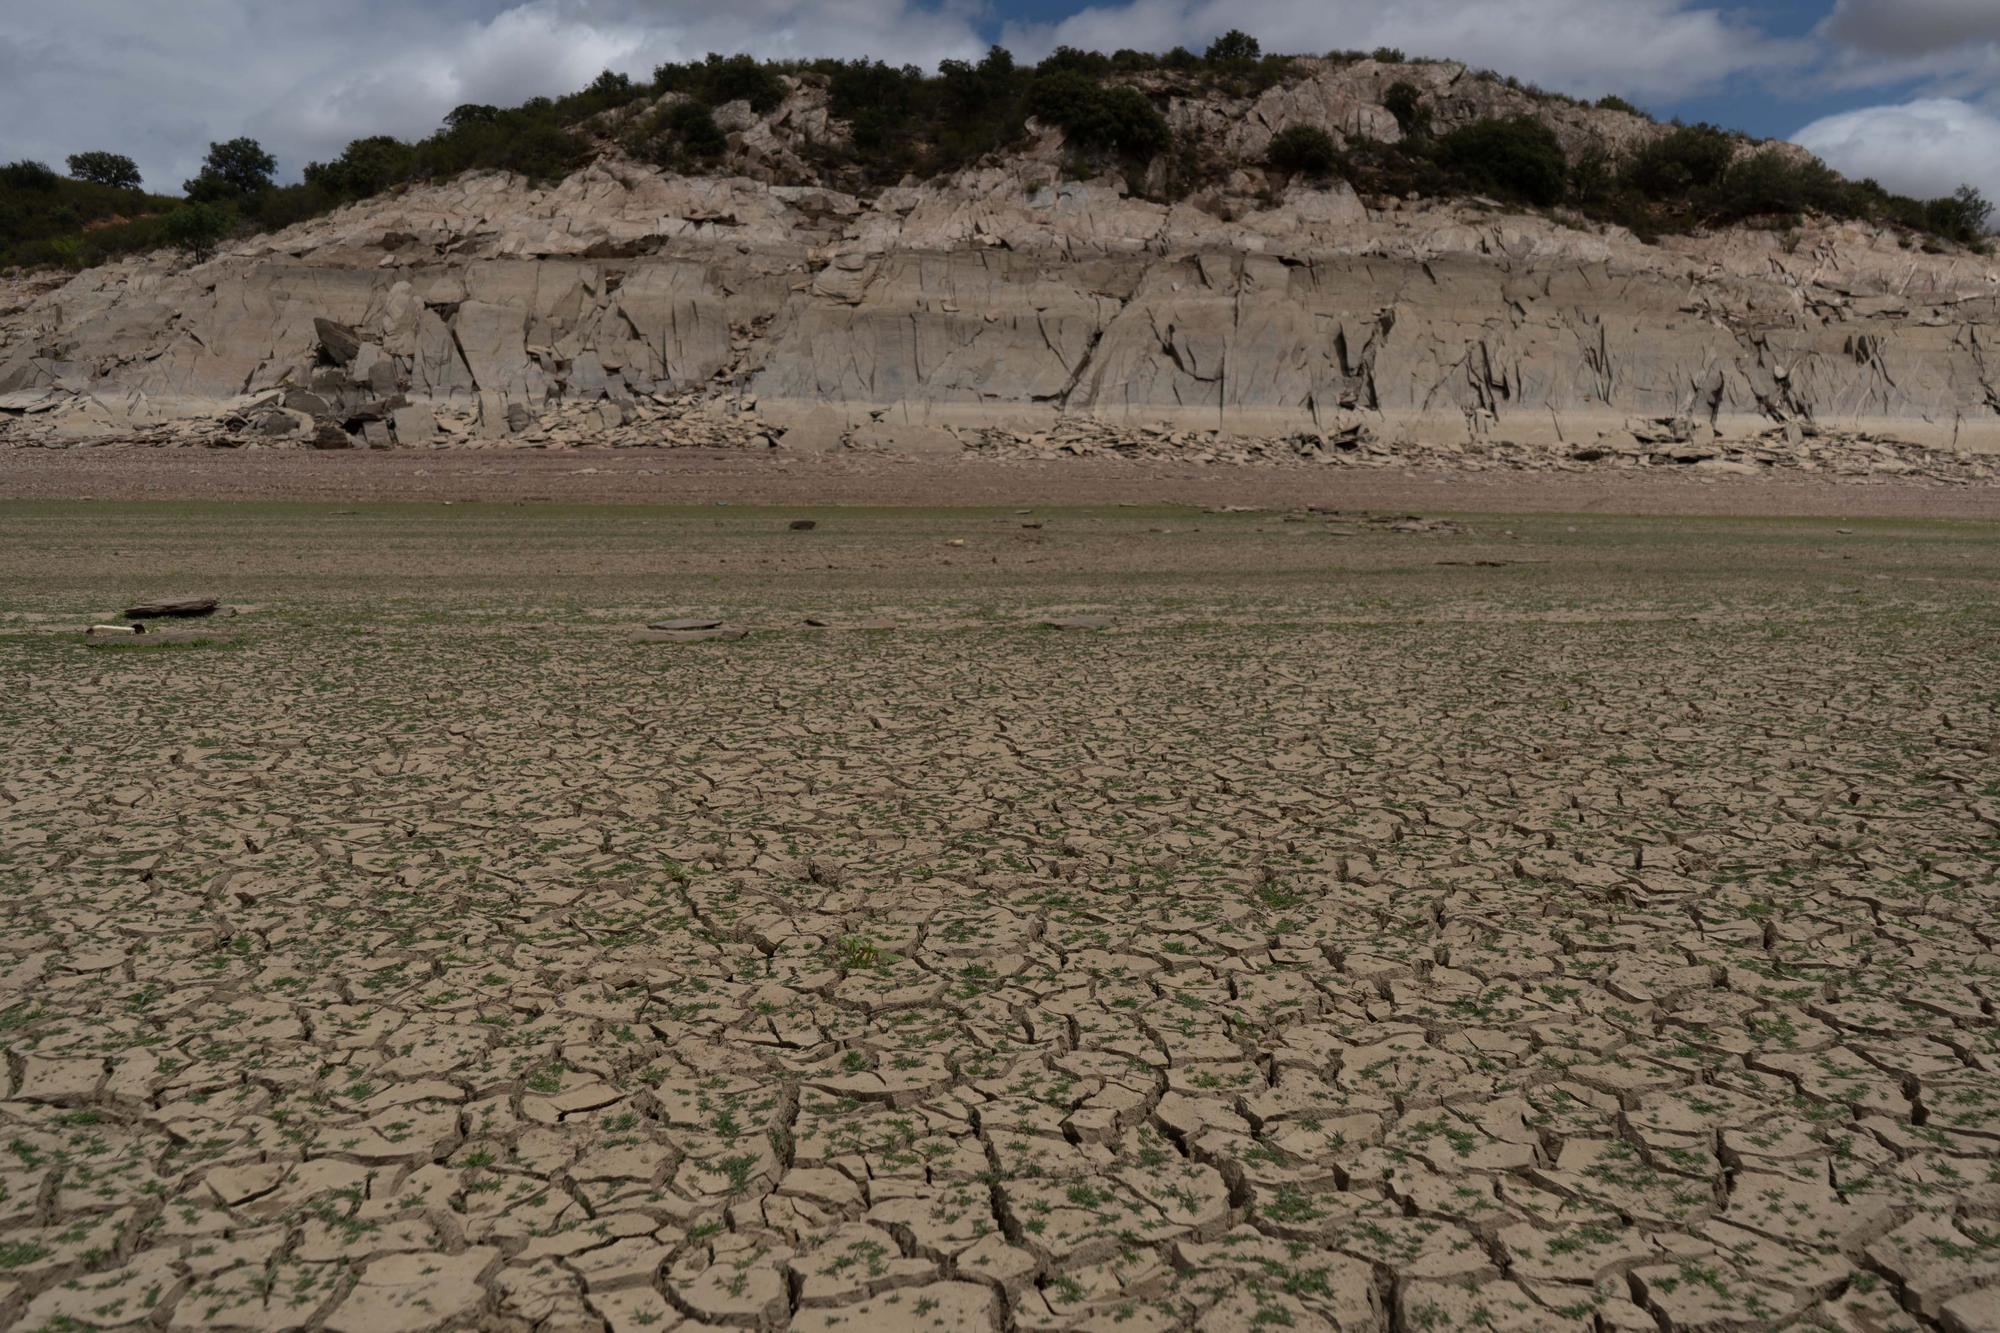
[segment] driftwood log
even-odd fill
[[[125,618],[135,620],[162,618],[190,618],[211,615],[218,609],[218,601],[214,598],[186,599],[143,604],[127,608],[123,613]]]

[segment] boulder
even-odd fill
[[[391,414],[391,423],[397,443],[406,447],[428,444],[434,441],[438,434],[438,426],[435,414],[430,407],[418,403],[396,408]]]
[[[345,365],[347,380],[357,385],[368,385],[373,371],[384,359],[381,349],[374,342],[362,341],[355,353]]]
[[[354,361],[362,345],[362,338],[352,327],[323,317],[316,317],[313,322],[315,335],[320,353],[324,360],[333,365],[345,366]]]
[[[351,432],[359,431],[365,424],[387,422],[395,412],[409,405],[408,398],[399,395],[382,398],[367,399],[354,404],[340,418],[344,427]]]
[[[250,428],[257,435],[268,438],[299,438],[310,436],[315,428],[314,417],[304,412],[281,407],[268,409],[251,419]]]
[[[483,390],[477,394],[477,408],[473,426],[476,437],[487,439],[501,439],[513,433],[509,421],[508,405],[504,395],[494,391]]]

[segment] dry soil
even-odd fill
[[[1205,513],[1185,508],[1061,508],[1018,494],[989,509],[13,501],[0,513],[0,1320],[28,1328],[594,1329],[1990,1329],[2000,1326],[2000,713],[1996,527],[1924,518],[1672,519],[1563,515]],[[230,605],[218,617],[119,640],[74,632],[140,599],[207,594]],[[716,620],[748,637],[687,643],[642,628],[658,618]]]

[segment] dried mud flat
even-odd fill
[[[1597,512],[1653,515],[1910,517],[2000,520],[2000,485],[1949,486],[1888,475],[1857,478],[1788,474],[1747,478],[1668,468],[1530,472],[1407,463],[1314,469],[1085,457],[1057,461],[972,454],[915,458],[859,450],[832,454],[736,449],[389,450],[383,451],[212,450],[131,446],[58,450],[0,449],[0,499],[333,501],[360,502],[415,500],[494,503],[895,505],[902,506],[1160,504],[1409,508],[1498,512]]]
[[[0,503],[0,1142],[0,1320],[23,1328],[284,1329],[1988,1329],[2000,1327],[1999,700],[1996,529],[1980,523],[1232,514],[1161,509],[925,511]],[[220,594],[238,613],[99,648],[68,632],[138,598]],[[651,642],[639,626],[667,618],[747,628],[735,641]]]

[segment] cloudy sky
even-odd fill
[[[1293,0],[537,0],[66,0],[58,5],[16,0],[0,28],[0,161],[31,156],[58,166],[69,152],[102,147],[134,156],[151,186],[171,191],[195,169],[208,141],[249,133],[278,155],[286,178],[363,134],[423,135],[460,102],[504,103],[579,88],[605,67],[644,77],[659,61],[741,50],[768,56],[867,55],[928,66],[943,58],[976,56],[996,39],[1030,60],[1062,42],[1087,47],[1200,48],[1221,29],[1244,27],[1272,50],[1303,52],[1396,45],[1412,53],[1454,57],[1578,95],[1622,94],[1659,115],[1708,120],[1805,144],[1842,170],[1925,196],[1969,180],[2000,199],[2000,0]]]

